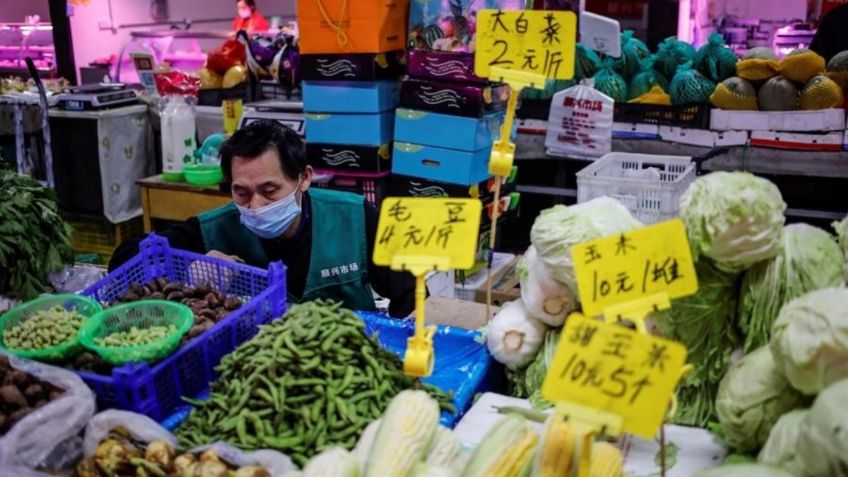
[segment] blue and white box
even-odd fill
[[[306,81],[302,83],[304,111],[318,113],[380,113],[398,108],[400,100],[400,82],[395,80],[342,82],[334,81]]]
[[[491,151],[491,146],[474,151],[464,151],[395,141],[394,146],[392,168],[393,174],[399,174],[465,186],[471,186],[489,178],[490,174],[488,170]]]
[[[474,151],[491,146],[499,136],[504,119],[504,112],[496,112],[487,114],[480,118],[463,117],[425,111],[400,108],[396,110],[395,133],[395,139],[403,142],[466,151]]]
[[[322,144],[337,144],[361,146],[373,146],[378,147],[392,141],[395,117],[395,112],[391,110],[377,114],[325,113],[306,113],[306,137],[307,143]]]

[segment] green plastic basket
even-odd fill
[[[87,348],[95,352],[112,365],[119,365],[130,362],[153,362],[166,357],[180,346],[182,336],[193,326],[194,318],[191,309],[183,304],[162,300],[146,300],[141,302],[129,303],[105,309],[85,322],[80,332],[80,342]],[[98,345],[95,340],[115,333],[130,331],[133,327],[143,329],[154,326],[172,326],[177,330],[163,338],[144,345],[121,347],[110,347]]]
[[[0,316],[0,348],[19,357],[44,361],[60,361],[71,357],[82,349],[79,339],[79,333],[75,338],[52,347],[30,350],[22,350],[7,347],[3,339],[6,329],[14,327],[33,316],[36,312],[60,306],[68,310],[74,310],[88,319],[102,310],[102,306],[96,301],[79,295],[64,294],[45,296],[22,304],[15,307]]]

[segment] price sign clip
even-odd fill
[[[490,158],[489,171],[492,175],[505,177],[510,175],[513,167],[515,152],[515,144],[510,141],[518,98],[523,88],[544,89],[546,76],[518,70],[513,70],[492,66],[490,80],[504,82],[510,86],[510,94],[506,111],[505,120],[501,128],[499,139],[494,142]]]
[[[435,332],[435,326],[425,327],[426,274],[432,270],[445,270],[449,268],[450,262],[447,258],[434,256],[395,256],[392,260],[391,269],[408,271],[416,278],[415,301],[415,331],[413,336],[408,339],[407,349],[404,359],[404,371],[408,376],[425,377],[431,375],[434,365],[434,357],[433,336]]]

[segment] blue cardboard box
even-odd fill
[[[476,151],[491,146],[494,141],[498,139],[500,132],[500,128],[504,120],[504,112],[496,112],[487,114],[480,118],[463,117],[403,108],[399,108],[396,112],[395,133],[395,140],[409,143],[465,151]]]
[[[336,81],[304,81],[302,85],[304,111],[318,113],[379,113],[394,109],[399,105],[400,97],[400,82],[395,80],[342,82]]]
[[[334,113],[330,114],[316,113],[306,113],[306,143],[321,144],[332,144],[366,146],[373,146],[378,147],[392,141],[395,116],[394,111],[389,111],[373,114]]]
[[[486,147],[473,151],[466,151],[395,141],[394,146],[392,169],[392,174],[399,174],[465,186],[471,186],[479,183],[489,178],[488,168],[491,151],[491,143]]]

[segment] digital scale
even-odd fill
[[[240,129],[257,120],[264,119],[273,120],[292,129],[302,137],[305,137],[305,115],[303,111],[303,103],[298,101],[263,100],[263,101],[248,103],[244,105],[243,114],[239,126]]]
[[[139,103],[137,93],[122,83],[102,83],[72,87],[69,92],[58,95],[56,99],[56,105],[61,109],[71,111],[86,111],[107,109]]]

